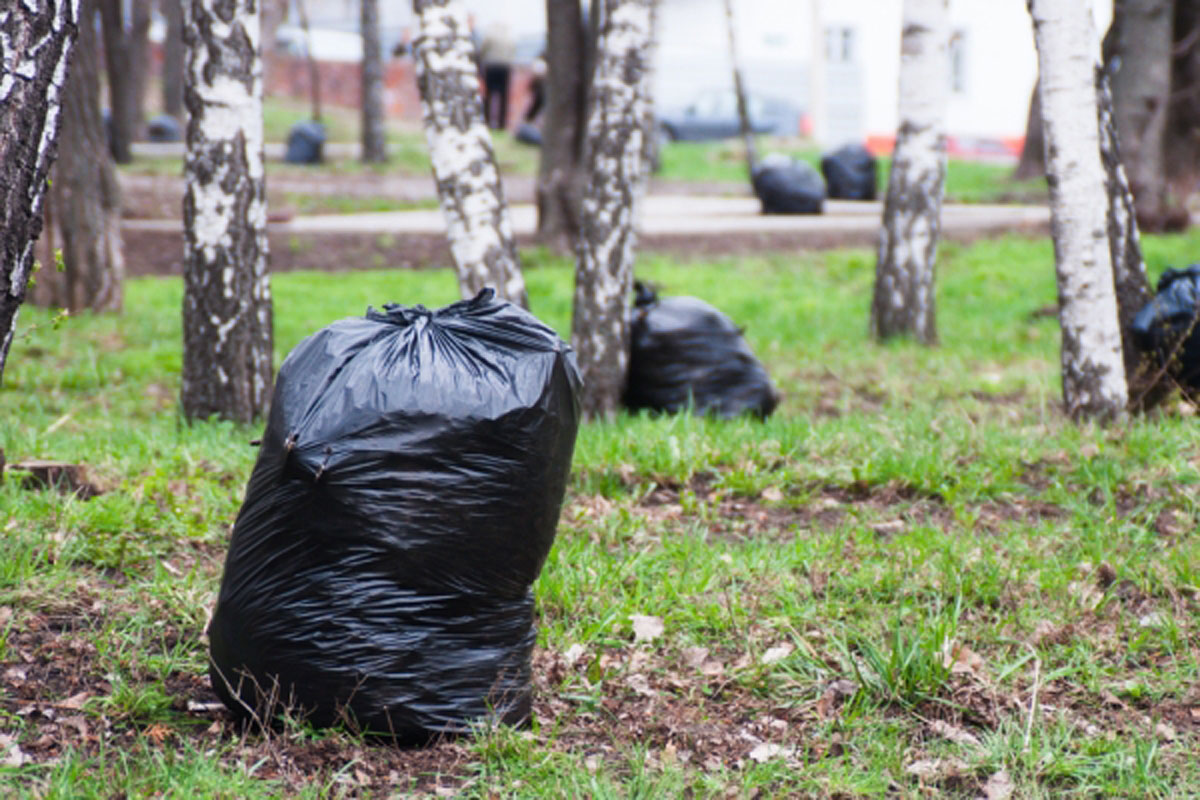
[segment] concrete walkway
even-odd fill
[[[881,222],[882,204],[878,202],[828,201],[821,215],[761,215],[756,197],[713,197],[651,194],[644,199],[640,232],[646,236],[686,236],[711,237],[752,234],[812,235],[821,238],[859,240],[876,235]],[[446,226],[440,209],[305,216],[268,224],[271,232],[306,234],[443,234]],[[970,236],[1014,232],[1033,233],[1045,230],[1049,223],[1049,209],[1043,206],[991,205],[945,205],[942,216],[942,231],[948,235]],[[510,207],[515,234],[521,237],[533,234],[536,224],[536,208],[530,204],[516,204]],[[182,227],[179,219],[131,219],[122,224],[127,230],[175,232]]]

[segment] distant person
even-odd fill
[[[524,122],[533,124],[544,106],[546,89],[547,62],[540,56],[531,63],[530,68],[531,77],[529,85],[529,90],[531,98],[530,104],[524,115]]]
[[[484,86],[484,113],[489,127],[493,129],[506,129],[508,120],[508,98],[511,75],[511,66],[515,56],[515,44],[506,23],[499,21],[489,26],[479,46],[479,54]]]

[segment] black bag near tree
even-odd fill
[[[1169,374],[1182,386],[1189,389],[1200,389],[1200,264],[1194,264],[1184,269],[1167,269],[1158,280],[1155,297],[1138,312],[1131,324],[1131,332],[1136,347],[1156,360],[1160,365],[1170,360]]]
[[[301,164],[318,164],[323,162],[323,147],[326,140],[326,131],[324,125],[319,122],[310,120],[300,122],[293,125],[289,132],[284,160],[288,163]]]
[[[821,172],[825,180],[827,197],[831,199],[862,200],[875,200],[877,191],[877,161],[864,146],[857,144],[848,144],[840,148],[824,155],[821,160]]]
[[[472,723],[485,718],[519,725],[530,716],[531,651],[535,641],[532,588],[551,546],[566,485],[579,419],[579,378],[571,349],[536,318],[485,289],[476,297],[436,311],[396,305],[333,324],[300,342],[281,367],[261,448],[234,530],[210,630],[210,674],[214,689],[231,711],[264,722],[285,711],[321,726],[342,722],[410,744],[469,730]]]
[[[752,186],[761,203],[762,214],[821,214],[825,193],[824,181],[819,173],[810,165],[782,154],[774,153],[763,158],[755,168],[752,177]]]
[[[637,294],[631,318],[631,350],[624,404],[631,410],[647,409],[660,412],[674,413],[692,408],[697,412],[727,418],[749,412],[764,418],[774,410],[780,399],[764,367],[754,356],[738,327],[725,315],[704,301],[691,297],[670,297],[660,300],[653,289],[641,283],[636,283]]]

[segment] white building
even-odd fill
[[[851,141],[891,141],[896,129],[902,0],[733,0],[740,55],[750,92],[786,100],[802,110],[808,131],[824,147]],[[951,91],[947,133],[961,144],[1012,144],[1023,136],[1030,95],[1036,79],[1036,54],[1025,0],[951,0]],[[707,89],[732,89],[723,0],[659,0],[659,44],[656,61],[656,101],[662,109],[679,109]],[[480,29],[503,21],[525,54],[536,54],[545,35],[545,0],[464,0]],[[308,0],[314,24],[353,29],[357,24],[357,0]],[[394,34],[414,27],[410,2],[381,4],[381,23]],[[1111,17],[1112,0],[1080,0],[1093,4],[1098,32],[1104,32]]]

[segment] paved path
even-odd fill
[[[752,197],[709,197],[651,194],[644,201],[640,231],[647,236],[694,236],[713,237],[747,234],[809,235],[854,240],[877,234],[881,217],[881,202],[827,201],[823,215],[761,215],[758,201]],[[327,233],[348,234],[441,234],[446,230],[440,209],[305,216],[268,224],[271,232],[309,234]],[[1047,229],[1050,213],[1045,206],[990,205],[947,205],[943,207],[942,229],[945,234],[968,236],[994,234],[1009,231],[1032,233]],[[534,233],[537,209],[531,204],[514,204],[511,208],[514,231],[519,237]],[[178,219],[133,219],[123,222],[125,229],[144,231],[178,231],[181,224]]]

